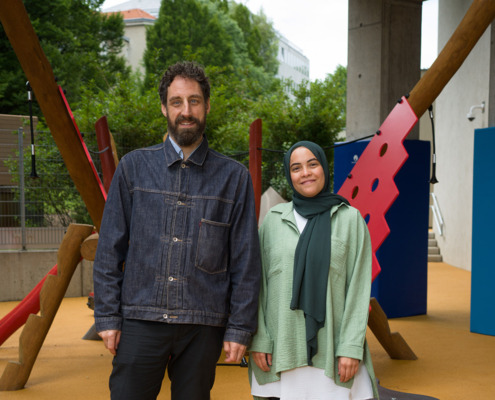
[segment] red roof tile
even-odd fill
[[[140,9],[132,9],[128,10],[112,12],[108,12],[104,14],[114,14],[118,13],[122,14],[124,20],[135,19],[155,19],[157,18],[148,13]]]

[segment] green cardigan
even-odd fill
[[[342,203],[331,210],[332,226],[330,271],[326,302],[326,317],[325,326],[318,332],[318,352],[313,359],[313,366],[325,370],[325,375],[333,379],[337,385],[350,388],[353,382],[342,383],[339,378],[337,357],[342,356],[363,360],[372,381],[374,396],[378,398],[376,382],[369,350],[365,339],[369,308],[371,284],[371,244],[368,229],[358,210]],[[248,350],[258,352],[271,353],[273,357],[271,371],[263,373],[254,362],[250,362],[249,376],[250,380],[253,372],[260,385],[280,380],[280,372],[307,365],[307,359],[304,315],[302,311],[289,309],[292,293],[294,253],[299,237],[299,233],[295,220],[292,202],[277,205],[271,209],[265,217],[260,230],[260,238],[263,271],[259,302],[258,329]]]

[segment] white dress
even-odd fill
[[[323,369],[307,366],[281,372],[281,380],[262,385],[258,384],[253,372],[252,379],[251,395],[261,397],[277,397],[281,400],[364,400],[373,399],[373,392],[370,377],[364,365],[360,363],[351,389],[339,386],[335,384],[334,380],[326,376]],[[295,219],[300,233],[304,228],[308,220],[294,210]]]

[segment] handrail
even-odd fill
[[[429,194],[432,196],[433,204],[431,205],[430,206],[432,210],[434,219],[438,228],[440,236],[443,236],[443,229],[444,223],[443,219],[438,202],[438,201],[434,193],[433,192]]]

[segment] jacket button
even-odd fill
[[[169,281],[173,281],[174,279],[171,275],[168,279]]]
[[[185,168],[186,166],[183,162],[181,165],[181,168]]]
[[[166,315],[165,313],[163,316],[164,319],[167,319],[168,317],[167,313]]]

